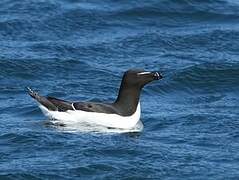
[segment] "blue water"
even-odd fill
[[[29,0],[1,0],[0,5],[0,179],[106,179],[221,179],[239,179],[239,104],[239,3],[235,0],[207,0],[199,1],[187,0],[113,1],[43,0],[39,1]],[[34,101],[26,94],[25,87],[30,86],[44,95],[49,95],[68,100],[93,101],[113,101],[117,94],[123,72],[131,68],[143,68],[149,70],[157,70],[163,73],[164,79],[146,86],[141,95],[142,119],[145,129],[140,133],[125,133],[70,132],[61,127],[53,126],[42,114]]]

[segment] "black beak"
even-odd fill
[[[154,80],[158,80],[163,78],[161,74],[158,72],[153,72],[153,74]]]

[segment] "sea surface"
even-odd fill
[[[239,1],[229,0],[126,0],[117,1],[113,0],[98,1],[94,0],[0,0],[0,179],[143,179],[218,179],[239,179],[239,13]],[[141,95],[142,121],[145,129],[138,133],[115,133],[92,131],[70,130],[66,127],[53,125],[40,111],[36,103],[26,92],[25,86],[30,86],[41,94],[58,97],[67,100],[90,101],[115,101],[123,73],[130,68],[137,68],[162,72],[164,79],[147,85]]]

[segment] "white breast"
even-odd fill
[[[42,111],[48,118],[57,120],[61,123],[65,124],[66,125],[72,125],[77,123],[83,123],[93,125],[97,125],[114,128],[125,129],[131,129],[135,127],[140,119],[140,111],[141,111],[140,107],[140,103],[138,103],[137,109],[135,113],[130,116],[122,116],[115,114],[109,114],[93,112],[88,112],[80,110],[69,110],[65,112],[51,111],[50,111],[46,108],[44,106],[40,105],[39,106]]]

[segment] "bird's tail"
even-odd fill
[[[45,97],[44,96],[40,96],[37,92],[33,91],[30,87],[27,87],[28,93],[28,94],[33,98],[39,103],[44,106],[49,110],[55,111],[59,109],[50,101]]]

